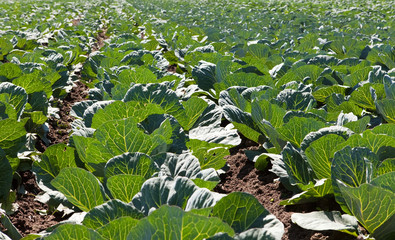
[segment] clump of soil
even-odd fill
[[[92,46],[92,51],[94,52],[99,50],[105,45],[104,40],[108,39],[109,38],[106,34],[107,32],[107,28],[100,30],[96,37],[96,41]]]
[[[49,210],[48,205],[35,201],[35,196],[41,192],[41,189],[37,185],[35,178],[32,172],[28,171],[23,172],[19,172],[22,178],[22,184],[25,190],[25,194],[18,194],[16,202],[19,206],[17,211],[13,214],[9,216],[10,220],[14,225],[20,232],[23,237],[31,233],[38,233],[60,222],[61,221],[65,220],[70,216],[63,216],[62,212],[58,212],[50,213]]]
[[[256,150],[259,148],[252,143],[245,140],[239,147],[231,149],[231,155],[226,157],[229,169],[226,173],[221,175],[221,182],[215,187],[214,191],[222,193],[229,193],[237,191],[246,192],[254,195],[265,208],[279,219],[284,224],[285,230],[282,240],[311,240],[336,239],[349,240],[357,238],[347,234],[335,231],[323,231],[321,232],[306,230],[291,222],[291,215],[295,212],[308,212],[315,211],[317,207],[323,210],[331,211],[340,209],[337,203],[332,200],[322,202],[291,206],[281,206],[279,202],[292,196],[292,192],[288,191],[277,179],[278,178],[274,173],[267,171],[260,171],[255,168],[253,162],[249,161],[244,152],[246,150]]]
[[[72,22],[72,26],[78,26],[81,20],[78,18],[74,19],[70,22]]]
[[[75,82],[76,86],[74,86],[64,99],[60,103],[59,109],[60,108],[59,112],[60,120],[54,117],[50,117],[48,122],[50,126],[49,129],[48,138],[51,142],[51,144],[63,143],[67,144],[69,139],[69,133],[71,129],[71,124],[74,120],[74,117],[69,114],[74,103],[84,101],[88,95],[88,87],[84,84],[79,81]]]

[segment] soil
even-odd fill
[[[64,143],[68,144],[69,137],[69,133],[71,129],[71,124],[74,120],[74,117],[69,114],[74,103],[83,101],[87,99],[88,93],[88,87],[80,82],[75,82],[76,86],[74,86],[64,99],[60,102],[59,107],[59,112],[60,120],[52,116],[49,120],[50,130],[48,134],[48,138],[51,142],[51,144]]]
[[[16,202],[19,206],[17,211],[13,214],[9,216],[10,220],[14,225],[20,232],[23,237],[31,233],[38,233],[44,230],[49,227],[54,225],[61,221],[65,220],[70,216],[63,216],[62,212],[57,212],[51,213],[49,210],[48,205],[35,201],[35,196],[42,191],[37,185],[34,175],[30,171],[20,172],[22,180],[22,185],[25,190],[25,194],[17,194],[17,198]]]
[[[248,159],[244,152],[246,150],[257,150],[258,148],[254,143],[248,140],[244,139],[240,146],[231,149],[231,155],[226,157],[229,168],[227,172],[221,175],[221,182],[215,187],[214,191],[221,193],[229,193],[237,191],[246,192],[254,195],[265,208],[284,224],[285,230],[282,240],[321,240],[328,239],[332,240],[339,239],[346,240],[359,239],[350,235],[336,231],[325,231],[319,232],[304,229],[291,222],[291,217],[292,213],[297,212],[307,213],[318,209],[329,211],[335,210],[340,211],[338,204],[332,199],[328,199],[317,203],[289,206],[281,206],[279,202],[292,196],[292,192],[288,191],[277,179],[279,178],[273,173],[267,170],[271,168],[270,163],[266,171],[260,171],[255,168],[253,162]]]
[[[72,21],[72,26],[78,26],[81,20],[78,18],[74,19]]]
[[[107,29],[105,28],[101,30],[100,30],[96,38],[96,42],[93,44],[92,49],[93,52],[100,50],[105,44],[104,41],[105,40],[109,38],[106,34],[107,33]]]
[[[88,87],[84,84],[78,81],[74,83],[77,86],[74,86],[64,99],[61,100],[59,104],[59,111],[58,113],[60,117],[59,119],[52,116],[48,118],[49,127],[49,131],[47,135],[48,140],[50,141],[50,145],[61,143],[67,144],[69,140],[69,134],[71,130],[71,124],[74,120],[74,117],[69,114],[74,103],[86,100],[88,95]],[[43,141],[41,140],[36,142],[36,149],[41,152],[44,152],[47,147]]]

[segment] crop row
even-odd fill
[[[38,185],[45,192],[39,197],[53,207],[74,212],[72,218],[48,229],[39,235],[28,235],[28,239],[282,239],[284,225],[265,209],[253,195],[239,192],[220,194],[213,191],[226,167],[225,156],[229,155],[229,149],[241,143],[241,135],[259,144],[259,149],[250,152],[249,158],[262,171],[271,165],[271,169],[293,196],[282,201],[283,206],[319,201],[325,198],[334,199],[344,212],[315,212],[293,215],[291,220],[302,227],[314,230],[336,230],[359,236],[358,222],[369,232],[368,239],[394,239],[395,189],[395,73],[394,24],[394,7],[387,0],[355,6],[350,1],[341,5],[333,2],[291,2],[229,1],[225,4],[209,1],[203,3],[172,1],[100,1],[96,3],[75,2],[71,3],[59,0],[1,3],[0,60],[0,200],[3,211],[1,222],[7,230],[0,235],[3,239],[21,239],[20,235],[9,221],[7,214],[11,214],[17,191],[11,184],[21,170],[32,170],[35,174]],[[89,87],[88,98],[73,105],[70,115],[74,117],[68,143],[52,144],[47,137],[49,129],[48,119],[58,117],[58,106],[77,80]],[[42,154],[36,148],[39,140],[48,146]]]

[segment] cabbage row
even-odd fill
[[[359,236],[358,223],[367,230],[371,239],[393,239],[395,232],[391,227],[395,222],[395,57],[394,6],[388,1],[371,2],[367,1],[354,2],[276,1],[272,2],[229,0],[225,4],[214,1],[201,2],[156,0],[144,2],[129,0],[69,3],[58,1],[12,1],[0,4],[1,17],[0,46],[0,207],[7,213],[11,212],[17,191],[11,186],[19,171],[30,170],[35,173],[38,185],[45,192],[38,198],[56,209],[74,213],[70,219],[50,228],[38,235],[28,235],[29,239],[282,239],[284,225],[271,214],[251,194],[236,192],[227,195],[211,191],[220,180],[219,175],[227,170],[225,156],[229,155],[229,149],[241,143],[241,135],[259,144],[259,149],[250,152],[249,157],[261,171],[271,163],[271,169],[293,196],[280,203],[284,205],[301,204],[331,198],[339,204],[343,212],[318,212],[292,214],[292,221],[302,227],[313,230],[336,230]],[[70,115],[75,116],[70,134],[70,142],[52,145],[47,138],[49,117],[57,117],[58,104],[70,90],[76,80],[89,86],[89,98],[73,105]],[[0,236],[6,239],[20,239],[20,235],[9,221],[6,214],[2,214],[1,222],[8,230]],[[97,50],[97,36],[106,33],[105,46]],[[40,140],[49,146],[43,154],[37,151],[36,144]]]

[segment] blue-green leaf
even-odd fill
[[[228,225],[217,218],[213,217],[207,217],[183,211],[179,208],[175,206],[162,206],[162,207],[153,212],[146,218],[139,221],[135,227],[131,229],[127,238],[128,240],[141,239],[171,239],[177,240],[190,239],[203,240],[221,232],[227,233],[231,236],[235,235],[233,229]]]
[[[109,201],[90,210],[85,216],[82,224],[88,227],[93,229],[97,229],[101,227],[118,218],[127,216],[132,217],[135,219],[141,219],[144,215],[136,210],[130,205],[118,200],[114,199]]]
[[[266,210],[255,197],[247,193],[238,192],[234,192],[223,198],[213,207],[212,215],[219,218],[230,225],[235,231],[241,235],[250,235],[249,231],[255,231],[254,228],[258,228],[256,234],[265,236],[271,239],[281,239],[284,232],[284,228],[283,224]]]

